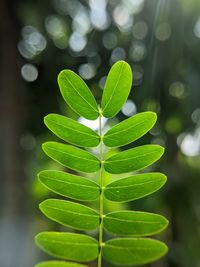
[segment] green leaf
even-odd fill
[[[100,137],[96,132],[74,120],[57,114],[49,114],[43,119],[46,125],[56,136],[70,144],[64,144],[56,142],[46,142],[43,146],[44,152],[51,158],[62,165],[77,172],[93,173],[98,171],[113,174],[129,173],[129,177],[107,184],[104,177],[100,177],[98,184],[84,177],[61,171],[43,171],[38,174],[39,181],[50,190],[63,196],[80,201],[99,201],[98,208],[102,212],[105,198],[114,202],[126,202],[141,198],[154,192],[163,186],[166,181],[166,176],[159,173],[146,173],[132,176],[133,171],[143,169],[158,160],[164,152],[164,148],[158,145],[146,145],[130,149],[116,154],[116,149],[107,158],[100,144],[99,153],[86,149],[98,146],[101,141],[108,147],[118,147],[126,145],[140,138],[152,128],[156,121],[156,114],[152,112],[142,112],[116,125],[107,131],[105,135]],[[150,263],[158,259],[167,252],[167,246],[163,243],[149,238],[140,238],[161,232],[168,224],[167,219],[160,215],[145,212],[122,210],[100,215],[96,210],[82,204],[60,199],[48,199],[39,204],[42,213],[55,222],[75,230],[68,232],[42,232],[36,236],[36,242],[39,247],[48,254],[67,261],[52,260],[39,263],[34,267],[88,267],[78,262],[89,262],[98,259],[97,265],[101,265],[101,253],[105,260],[117,265],[127,266]],[[129,65],[123,61],[119,61],[112,66],[108,75],[104,89],[101,103],[98,107],[95,98],[83,80],[71,70],[61,71],[58,77],[58,82],[63,98],[76,113],[90,120],[96,120],[100,115],[110,119],[118,113],[128,98],[132,84],[132,71]],[[99,232],[99,239],[97,240],[87,235],[73,233],[77,230],[90,231]],[[104,229],[115,235],[127,237],[113,239],[104,242]],[[84,147],[82,149],[74,146]],[[106,266],[110,264],[105,262]],[[99,176],[99,172],[95,175]]]
[[[124,151],[112,156],[105,161],[104,163],[104,167],[107,172],[115,174],[124,173],[125,173],[142,169],[150,165],[156,161],[161,157],[164,152],[164,148],[158,145],[143,145],[145,146],[141,146]]]
[[[108,118],[113,117],[118,113],[124,104],[127,99],[131,89],[132,83],[132,72],[130,67],[129,64],[123,61],[119,61],[113,65],[110,71],[106,80],[106,83],[103,91],[102,102],[102,110],[103,116]]]
[[[44,251],[50,255],[63,259],[76,261],[85,262],[91,261],[96,259],[98,255],[98,244],[97,240],[91,237],[81,234],[68,233],[50,232],[43,232],[39,234],[38,234],[35,239],[36,240],[36,244]]]
[[[58,78],[58,82],[61,92],[62,95],[64,99],[71,108],[78,114],[90,120],[94,120],[98,118],[99,114],[99,113],[96,101],[93,95],[83,80],[77,74],[70,70],[64,70],[59,73]]]
[[[47,262],[43,262],[39,263],[33,267],[86,267],[88,266],[76,263],[69,262],[59,261],[45,261]]]
[[[104,135],[103,140],[106,146],[111,147],[119,147],[130,143],[136,140],[141,137],[145,134],[152,128],[155,123],[157,118],[156,113],[150,112],[144,112],[136,115],[121,122],[113,127]]]
[[[71,119],[60,115],[54,114],[48,114],[44,119],[44,121],[47,127],[57,136],[65,141],[78,146],[87,147],[95,147],[99,145],[100,139],[97,133],[92,130],[89,128]]]
[[[128,266],[150,263],[158,259],[166,254],[168,250],[167,246],[162,242],[156,240],[145,238],[116,238],[118,239],[114,239],[107,241],[103,247],[103,257],[108,261],[112,263],[117,265]]]
[[[72,146],[59,143],[55,142],[45,142],[42,147],[45,153],[51,158],[58,162],[64,166],[74,170],[89,173],[98,171],[100,168],[100,161],[92,154],[86,151]]]
[[[94,210],[86,206],[68,201],[62,200],[53,199],[49,199],[44,201],[39,205],[41,211],[49,218],[63,225],[76,229],[81,230],[86,230],[84,231],[96,229],[99,226],[100,220],[99,214]]]
[[[118,212],[113,212],[106,215],[105,216],[103,220],[105,229],[112,233],[120,235],[141,236],[145,236],[152,235],[158,233],[162,231],[166,228],[168,224],[168,220],[162,216],[161,215],[143,212],[131,211],[116,211]]]
[[[121,202],[126,202],[138,199],[153,193],[160,189],[166,182],[167,179],[165,175],[161,173],[143,173],[118,180],[107,185],[104,191],[104,194],[107,199],[112,201]]]
[[[46,170],[39,173],[38,176],[39,179],[42,184],[52,191],[63,196],[67,197],[81,201],[93,201],[99,198],[100,192],[100,188],[98,184],[84,177],[79,176],[59,171],[47,170]]]

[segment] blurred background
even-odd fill
[[[168,183],[163,189],[149,197],[131,203],[129,208],[164,214],[171,221],[168,230],[158,238],[165,239],[170,249],[168,254],[164,259],[148,266],[159,267],[200,267],[200,0],[194,0],[81,0],[0,0],[0,7],[0,152],[0,195],[1,199],[0,212],[0,267],[22,267],[33,266],[36,262],[49,257],[35,247],[33,239],[35,234],[43,230],[66,230],[45,218],[38,210],[38,203],[52,194],[37,182],[36,174],[39,170],[60,168],[57,164],[47,158],[41,151],[41,142],[56,138],[44,127],[43,118],[47,113],[61,113],[79,120],[97,130],[97,125],[80,118],[62,101],[57,82],[57,75],[61,69],[70,68],[79,74],[89,85],[96,98],[100,99],[106,76],[112,64],[120,59],[125,60],[131,65],[133,72],[133,91],[116,119],[105,121],[105,129],[109,128],[112,124],[127,118],[139,112],[148,110],[155,111],[160,119],[150,133],[134,144],[153,143],[164,145],[167,150],[163,159],[150,168],[168,174]],[[106,210],[114,210],[120,207],[106,203]]]

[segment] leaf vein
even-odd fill
[[[86,98],[85,98],[79,93],[71,82],[69,78],[68,77],[64,77],[70,84],[72,87],[83,100],[96,112],[98,112],[98,110],[93,107],[87,100]]]
[[[114,94],[120,80],[122,73],[123,67],[124,69],[125,64],[123,63],[121,66],[120,73],[118,77],[118,79],[112,93],[108,101],[103,110],[105,111],[105,110],[109,104]]]

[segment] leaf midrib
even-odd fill
[[[130,130],[132,128],[134,128],[142,124],[147,121],[148,121],[147,118],[146,120],[142,120],[144,121],[137,123],[139,124],[132,125],[128,127],[125,129],[118,131],[114,133],[108,134],[107,137],[106,137],[106,133],[105,135],[105,138],[107,138],[108,138],[109,140],[110,136],[117,135],[122,132]]]
[[[73,155],[69,153],[61,151],[57,149],[50,147],[48,148],[57,152],[65,154],[69,156],[69,154],[72,158],[73,157],[77,158],[80,159],[84,160],[82,159],[95,162],[98,162],[98,159],[94,160],[95,159],[90,159],[77,156],[78,155]],[[88,155],[90,155],[89,152],[88,153]],[[87,153],[88,152],[84,151],[85,152]],[[91,156],[93,156],[92,153]]]
[[[144,250],[142,251],[146,250],[147,251],[156,251],[159,250],[154,247],[156,249],[151,249],[153,248],[149,246],[148,248],[144,247],[146,248],[140,247],[132,247],[134,248],[129,247],[129,248],[122,246],[118,246],[107,244],[105,245],[111,248],[114,248],[120,250],[118,249],[123,250],[127,250],[131,252],[139,250],[138,251]]]
[[[49,119],[49,121],[53,122],[53,123],[66,129],[71,129],[73,131],[83,134],[91,136],[96,138],[97,140],[98,138],[99,137],[94,134],[90,134],[85,132],[78,131],[77,129],[70,127],[68,127],[65,125],[60,124],[51,119]]]
[[[158,180],[149,181],[141,183],[136,183],[133,185],[129,185],[115,186],[109,187],[109,185],[105,188],[107,189],[111,189],[116,188],[114,189],[120,188],[124,188],[128,187],[128,188],[142,185],[150,183],[159,182],[163,180],[159,179],[156,179]]]
[[[123,159],[109,160],[109,157],[106,162],[105,160],[105,164],[109,164],[114,162],[127,161],[133,159],[144,157],[148,155],[153,154],[158,151],[153,151],[148,153],[147,153],[137,156],[135,156],[128,158]]]
[[[61,211],[65,213],[69,213],[76,214],[81,216],[92,217],[98,217],[96,218],[100,217],[97,215],[93,215],[77,212],[76,212],[69,210],[65,211],[67,210],[61,208],[53,207],[50,205],[45,204],[46,207],[49,208]]]
[[[74,182],[73,184],[73,182],[69,182],[57,179],[53,178],[55,179],[51,178],[48,177],[50,176],[41,175],[42,177],[50,180],[66,184],[71,184],[77,186],[85,187],[90,188],[99,189],[99,187],[92,186],[80,184]]]
[[[122,219],[106,216],[104,216],[108,218],[106,219],[109,219],[123,222],[134,223],[139,224],[137,223],[149,224],[153,223],[154,224],[164,224],[162,222],[154,221],[147,221],[139,220],[135,221],[131,220]]]
[[[113,97],[114,94],[119,82],[122,74],[122,71],[125,65],[126,64],[122,63],[119,76],[118,75],[118,79],[113,90],[111,95],[108,101],[103,110],[104,111],[105,111],[110,102]]]
[[[68,242],[63,241],[59,241],[47,238],[41,238],[42,241],[47,241],[49,243],[55,243],[64,245],[68,245],[73,246],[73,245],[86,246],[95,246],[96,248],[97,244],[93,243],[92,244],[90,243],[81,243],[70,241],[72,242],[66,241]]]
[[[91,105],[87,100],[87,99],[84,98],[76,89],[73,84],[74,83],[71,83],[70,79],[67,77],[62,77],[65,79],[69,82],[72,87],[83,100],[96,112],[98,113],[98,110],[94,108],[95,107]]]

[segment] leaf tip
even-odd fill
[[[41,234],[42,233],[38,233],[34,238],[35,243],[38,247],[39,246],[39,242]]]
[[[163,177],[163,183],[164,185],[167,181],[167,176],[166,175],[162,173]]]
[[[163,245],[163,249],[164,247],[163,252],[163,256],[167,253],[169,249],[168,247],[164,242]]]
[[[48,142],[46,142],[42,144],[42,149],[45,153],[48,143]]]
[[[52,116],[56,115],[54,114],[50,113],[52,114],[46,114],[48,115],[44,116],[44,120],[43,118],[45,125],[48,121],[49,120],[53,117]]]
[[[162,227],[161,231],[167,230],[165,229],[167,228],[169,224],[169,220],[165,217],[161,215],[159,215],[162,219]]]
[[[41,182],[43,184],[44,184],[43,181],[44,180],[46,175],[45,174],[46,172],[50,172],[49,171],[43,170],[44,171],[40,171],[37,175],[37,177],[40,183]]]
[[[162,154],[160,155],[163,155],[165,151],[165,147],[160,146],[160,147]]]
[[[67,74],[69,70],[67,69],[63,69],[65,70],[61,70],[58,75],[58,81],[65,75]]]
[[[43,213],[43,209],[46,203],[47,202],[49,201],[45,200],[43,201],[39,204],[39,208]]]
[[[166,218],[165,217],[166,225],[165,223],[165,228],[163,229],[166,229],[169,225],[169,220]]]
[[[157,149],[158,152],[159,150],[160,156],[161,158],[163,154],[164,154],[165,150],[166,149],[162,146],[157,144],[152,145]]]
[[[39,181],[40,183],[41,181],[41,173],[43,172],[39,172],[38,174],[37,172],[37,178]]]
[[[46,127],[48,127],[48,124],[50,116],[49,115],[51,114],[46,115],[43,119],[43,121]]]
[[[152,118],[155,123],[157,120],[157,114],[155,112],[149,111],[148,112]]]
[[[58,144],[58,142],[52,141],[48,141],[42,144],[42,149],[44,150],[48,148],[49,146],[53,146],[57,144]]]
[[[113,66],[116,65],[121,65],[119,64],[123,65],[121,64],[125,65],[131,69],[131,68],[128,62],[127,62],[123,60],[119,60],[113,64]]]
[[[68,69],[63,69],[65,70],[61,70],[58,75],[57,77],[57,81],[61,91],[62,93],[62,88],[61,84],[66,77],[66,75],[67,77],[69,73],[73,73],[76,74],[74,72]]]

